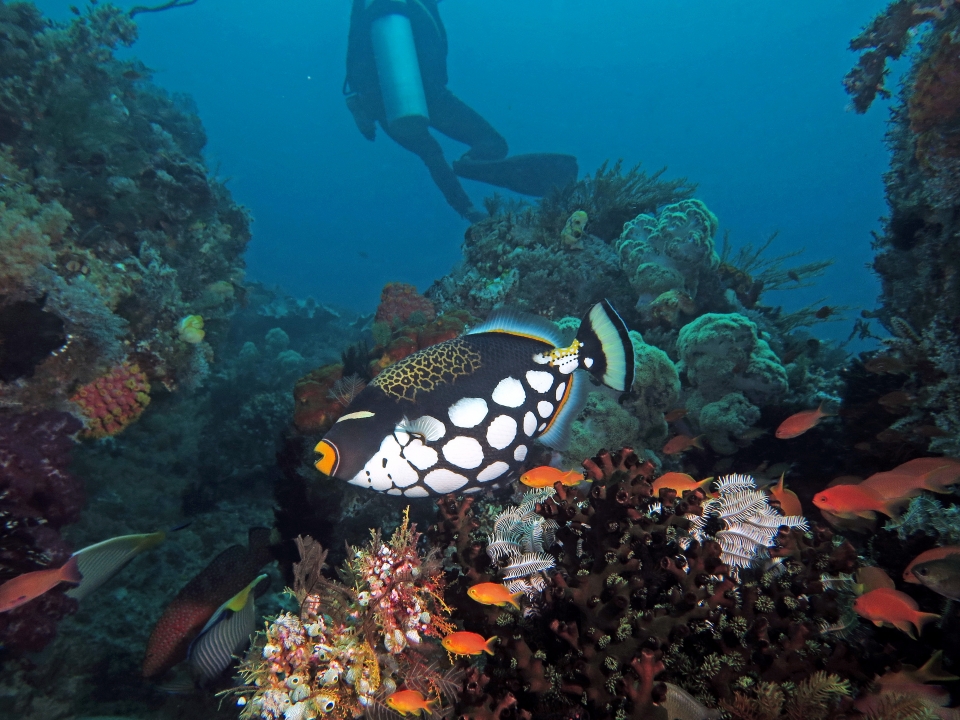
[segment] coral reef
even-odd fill
[[[666,691],[661,680],[679,685],[707,707],[737,705],[765,683],[796,685],[820,682],[818,668],[834,673],[830,681],[861,688],[868,680],[845,641],[826,630],[843,615],[843,597],[819,578],[824,573],[850,573],[857,564],[856,552],[821,527],[806,531],[805,519],[782,517],[747,477],[735,476],[720,481],[720,497],[707,503],[703,490],[677,492],[664,488],[654,498],[647,465],[627,449],[614,454],[603,453],[583,464],[594,483],[587,489],[558,486],[528,493],[522,505],[498,515],[484,554],[483,517],[475,503],[450,497],[439,500],[441,521],[430,530],[435,543],[449,546],[448,555],[471,584],[495,579],[491,558],[505,557],[500,547],[512,543],[543,548],[527,566],[547,569],[546,580],[533,585],[521,616],[464,600],[454,585],[447,594],[471,631],[500,637],[500,647],[482,668],[469,671],[457,710],[465,717],[488,718],[492,709],[510,707],[520,714],[567,716],[580,710],[593,718],[659,718]],[[517,550],[499,563],[520,567],[524,562]]]
[[[894,3],[887,12],[905,16],[913,6],[928,25],[905,76],[887,137],[892,154],[890,171],[885,177],[889,214],[875,243],[877,253],[873,266],[881,281],[880,307],[873,315],[889,333],[883,353],[865,359],[865,372],[884,376],[883,389],[872,398],[882,406],[881,417],[887,420],[877,433],[881,444],[918,454],[931,451],[958,455],[960,431],[960,385],[956,382],[960,352],[956,332],[960,287],[957,280],[960,261],[955,251],[957,232],[956,210],[960,203],[960,149],[957,111],[960,106],[960,67],[957,63],[956,31],[960,26],[960,9],[953,3]]]
[[[70,548],[58,532],[63,526],[77,520],[84,501],[83,484],[68,469],[73,436],[81,429],[81,423],[69,414],[49,410],[36,413],[0,416],[0,567],[0,584],[22,573],[63,564],[70,555]],[[59,591],[52,591],[32,602],[0,615],[0,652],[40,651],[53,639],[58,621],[76,608],[76,602]]]
[[[453,700],[458,689],[450,674],[439,672],[440,646],[427,642],[427,637],[438,637],[452,630],[443,596],[444,582],[442,566],[436,554],[420,555],[417,550],[419,535],[406,514],[401,524],[386,543],[376,531],[366,547],[351,549],[352,557],[342,573],[349,586],[323,577],[327,553],[310,538],[298,538],[301,560],[295,567],[295,592],[300,614],[285,613],[270,621],[242,662],[241,671],[246,684],[228,692],[238,696],[242,717],[269,720],[320,717],[359,717],[364,710],[388,712],[382,702],[401,685],[435,697],[444,695]]]
[[[249,238],[249,217],[219,181],[210,177],[200,155],[206,137],[187,99],[170,97],[150,82],[148,70],[135,59],[118,60],[113,51],[134,43],[138,29],[126,14],[114,6],[92,4],[68,24],[47,23],[31,3],[0,4],[0,172],[5,180],[0,189],[0,316],[31,302],[62,325],[64,340],[1,379],[0,396],[4,404],[25,408],[66,407],[66,399],[123,361],[138,365],[151,381],[169,389],[195,386],[202,378],[236,301],[243,275],[242,253]],[[181,336],[180,318],[202,314],[206,323],[206,338]],[[46,348],[44,337],[31,337],[22,330],[16,343]],[[49,334],[41,323],[36,330]]]
[[[787,374],[776,355],[760,335],[756,324],[740,314],[720,314],[708,313],[681,328],[676,342],[680,360],[678,371],[686,376],[691,388],[685,404],[692,416],[699,419],[701,430],[705,432],[712,447],[719,452],[730,453],[736,450],[733,438],[740,436],[760,418],[759,405],[776,403],[788,390]]]

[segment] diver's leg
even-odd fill
[[[441,147],[425,126],[398,132],[390,131],[388,123],[383,123],[384,131],[401,146],[419,156],[426,166],[433,180],[444,196],[449,205],[462,216],[472,221],[476,221],[476,210],[450,165],[446,161]]]
[[[431,126],[452,139],[470,146],[470,150],[463,155],[463,159],[478,161],[501,160],[507,156],[508,148],[506,140],[478,113],[444,87],[428,96],[428,102]]]

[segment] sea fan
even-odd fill
[[[783,516],[768,501],[768,496],[757,489],[753,478],[745,475],[731,475],[722,478],[715,483],[720,496],[703,504],[703,515],[689,515],[690,524],[689,533],[692,538],[702,542],[708,539],[715,539],[721,546],[721,561],[735,567],[749,567],[758,561],[769,557],[769,551],[781,526],[794,527],[806,530],[809,526],[802,516]],[[709,518],[720,518],[724,527],[711,538],[707,531]]]
[[[328,397],[336,401],[346,408],[353,400],[364,388],[366,384],[359,376],[354,374],[342,378],[336,381],[328,393]]]
[[[524,553],[514,559],[504,570],[504,579],[509,580],[525,577],[551,569],[555,566],[555,558],[547,553],[537,552]]]

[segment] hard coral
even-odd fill
[[[84,502],[82,483],[68,471],[73,436],[81,429],[81,422],[67,413],[44,411],[36,413],[0,416],[0,584],[25,572],[61,565],[70,556],[70,550],[57,531],[64,525],[76,521]],[[54,638],[58,620],[76,609],[76,602],[59,591],[52,591],[29,603],[0,615],[0,646],[12,652],[39,651]]]
[[[941,38],[935,52],[919,66],[908,101],[908,112],[911,131],[917,135],[917,159],[923,164],[929,165],[933,156],[960,157],[960,128],[957,123],[960,118],[960,42],[955,42],[951,34],[944,34]]]
[[[150,402],[150,384],[145,375],[138,365],[126,361],[94,381],[80,388],[70,400],[79,406],[85,418],[86,427],[82,434],[85,437],[96,439],[115,435],[137,420]]]
[[[414,314],[419,314],[421,318],[421,323],[435,319],[435,311],[433,303],[428,299],[419,294],[413,285],[397,282],[386,284],[382,290],[380,301],[375,317],[376,322],[384,322],[391,326],[398,324],[406,324]]]

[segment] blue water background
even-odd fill
[[[778,229],[774,253],[805,247],[809,261],[832,256],[838,261],[816,289],[767,295],[767,301],[795,307],[826,295],[831,303],[873,308],[879,285],[864,265],[871,260],[870,234],[885,211],[881,176],[889,162],[882,139],[889,110],[880,102],[864,117],[851,112],[840,81],[857,57],[846,49],[850,38],[888,3],[884,0],[771,3],[767,0],[690,0],[684,3],[586,2],[579,0],[447,0],[439,5],[448,31],[450,88],[497,127],[515,152],[554,151],[577,155],[583,175],[608,158],[689,177],[736,244],[761,242]],[[248,255],[249,278],[278,284],[291,293],[371,312],[384,282],[400,279],[423,289],[455,265],[466,224],[447,206],[419,160],[382,135],[372,144],[359,135],[341,97],[350,2],[346,0],[255,2],[247,0],[199,0],[195,6],[137,17],[142,37],[132,51],[156,71],[155,80],[168,89],[193,95],[208,134],[207,161],[257,219]],[[53,18],[69,19],[69,1],[45,0],[37,5]],[[478,206],[490,187],[465,181]],[[846,337],[849,321],[820,334]],[[458,157],[466,148],[446,141],[449,157]]]

